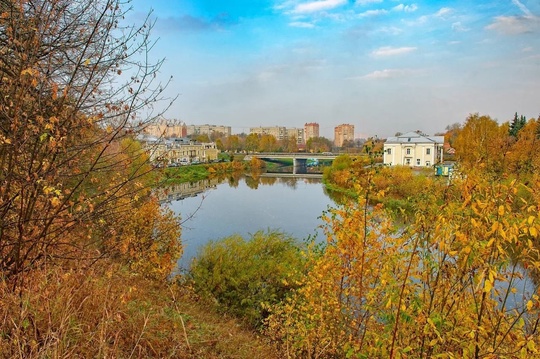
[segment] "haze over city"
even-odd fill
[[[151,8],[156,22],[152,35],[158,41],[151,54],[155,58],[167,58],[160,72],[164,80],[174,76],[166,94],[179,97],[164,116],[191,124],[214,124],[231,126],[233,133],[249,132],[249,127],[268,126],[302,127],[307,122],[319,122],[321,135],[332,139],[334,126],[344,123],[354,124],[357,138],[373,136],[386,137],[398,132],[418,130],[433,134],[456,122],[463,123],[469,113],[487,114],[501,123],[512,119],[515,111],[529,118],[539,116],[540,70],[540,2],[520,0],[471,2],[462,1],[324,0],[315,1],[283,0],[189,0],[153,1],[135,0],[128,21],[141,21]]]

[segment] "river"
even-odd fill
[[[255,179],[250,176],[241,176],[224,180],[210,179],[191,184],[187,183],[170,187],[167,194],[161,197],[176,214],[180,215],[183,223],[181,237],[185,252],[178,263],[179,271],[185,271],[201,246],[213,240],[217,240],[235,234],[239,234],[246,238],[251,234],[261,230],[280,230],[300,240],[310,238],[320,241],[324,240],[321,216],[329,207],[335,206],[335,202],[327,194],[320,178],[263,177]],[[535,292],[536,286],[524,270],[518,265],[518,270],[524,278],[514,280],[518,293],[509,298],[508,307],[513,308],[523,306],[523,297]],[[506,291],[505,282],[498,282],[497,286],[504,294]]]
[[[184,253],[178,264],[181,270],[186,270],[200,247],[212,240],[217,240],[235,234],[246,237],[260,230],[279,230],[299,239],[315,238],[319,241],[323,240],[322,221],[320,217],[334,202],[326,193],[320,178],[306,178],[298,177],[292,178],[278,177],[253,179],[249,176],[237,178],[231,178],[221,181],[216,179],[203,181],[193,184],[184,184],[171,187],[167,196],[167,202],[170,208],[182,218],[182,242],[184,246]]]

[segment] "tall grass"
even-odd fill
[[[205,309],[198,307],[188,289],[173,283],[160,283],[129,272],[116,265],[103,263],[89,268],[53,269],[36,270],[17,291],[13,291],[8,282],[0,279],[0,358],[201,358],[229,358],[248,357],[247,350],[254,350],[262,357],[273,357],[270,351],[249,332],[245,332],[232,321],[207,311],[201,316]]]

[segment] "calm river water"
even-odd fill
[[[168,204],[175,213],[180,215],[183,222],[181,236],[185,251],[179,262],[180,269],[186,269],[200,247],[209,241],[223,238],[235,234],[239,234],[245,237],[260,230],[277,229],[299,239],[303,239],[316,236],[318,240],[323,240],[323,232],[320,227],[323,223],[320,218],[324,211],[335,204],[326,193],[320,179],[308,178],[262,178],[255,180],[250,177],[227,179],[223,182],[217,180],[207,180],[194,184],[186,184],[170,187],[168,195]]]
[[[321,227],[323,223],[320,217],[329,207],[335,206],[335,202],[327,195],[320,179],[306,178],[264,178],[254,179],[247,176],[237,178],[205,180],[194,184],[183,184],[170,187],[166,193],[161,195],[162,200],[167,203],[174,212],[180,215],[183,222],[181,236],[184,247],[184,253],[178,264],[180,271],[187,269],[191,261],[201,246],[212,240],[217,240],[235,234],[239,234],[246,238],[260,230],[276,229],[286,233],[300,240],[315,236],[317,241],[324,241],[324,235]],[[519,267],[519,272],[523,274],[523,279],[514,279],[518,293],[511,296],[508,303],[510,308],[523,306],[523,299],[535,292],[537,287],[523,269]],[[505,283],[498,282],[497,286],[504,292],[506,291]]]

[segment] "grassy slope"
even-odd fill
[[[244,358],[249,359],[258,358],[265,359],[278,358],[277,354],[256,333],[243,328],[239,322],[233,318],[221,315],[212,310],[209,310],[207,305],[193,299],[184,296],[178,305],[179,309],[187,318],[185,323],[187,336],[191,350],[191,354],[187,358]]]
[[[207,358],[278,358],[256,333],[243,328],[235,319],[218,314],[210,305],[201,303],[187,285],[168,284],[164,281],[141,277],[114,265],[104,266],[99,265],[85,269],[66,269],[56,268],[44,271],[36,271],[15,294],[7,283],[0,279],[0,358],[99,357],[130,358],[177,358],[184,359]]]

